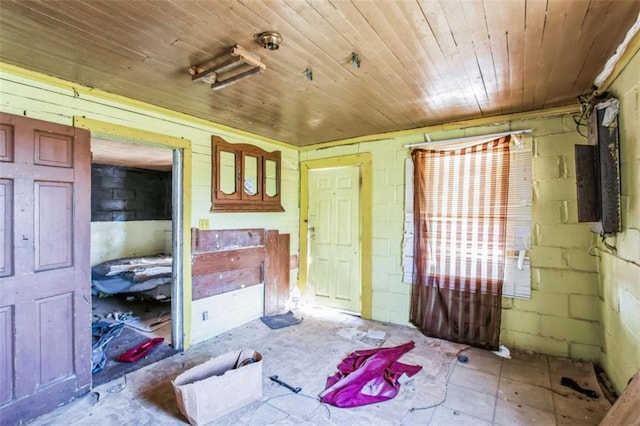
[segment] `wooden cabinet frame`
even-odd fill
[[[232,144],[217,136],[212,136],[212,212],[280,212],[285,211],[281,205],[281,151],[268,152],[251,144]],[[234,154],[233,171],[233,192],[226,192],[222,189],[227,187],[230,182],[222,182],[224,166],[221,160],[222,152]],[[256,157],[256,168],[255,191],[252,195],[245,190],[245,184],[249,176],[245,176],[248,157]],[[267,162],[275,162],[275,194],[271,196],[267,194]]]

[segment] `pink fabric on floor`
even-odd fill
[[[327,379],[326,389],[319,396],[323,402],[339,407],[344,408],[360,406],[384,401],[394,398],[399,391],[400,385],[398,380],[403,373],[410,377],[420,371],[423,367],[404,364],[397,361],[400,357],[414,348],[416,344],[412,341],[395,347],[356,351],[352,353],[338,365],[338,372]]]

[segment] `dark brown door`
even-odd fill
[[[91,382],[90,290],[89,284],[90,192],[90,140],[89,131],[8,114],[0,114],[0,311],[0,424],[20,423],[44,413],[88,390]]]

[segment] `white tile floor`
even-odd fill
[[[602,397],[592,400],[559,384],[562,376],[571,377],[582,386],[595,390],[602,396],[590,364],[524,353],[512,353],[513,359],[502,359],[489,352],[423,336],[413,328],[378,323],[347,315],[318,310],[298,314],[305,318],[301,324],[279,330],[271,330],[257,320],[195,346],[185,353],[166,359],[113,382],[95,388],[94,393],[100,395],[99,401],[89,395],[35,420],[34,425],[175,425],[187,423],[178,411],[170,380],[184,370],[230,350],[246,347],[257,349],[264,355],[263,376],[263,398],[217,420],[212,424],[253,425],[278,424],[351,425],[596,425],[611,405]],[[362,407],[341,409],[319,403],[317,396],[341,359],[351,351],[373,347],[364,342],[347,338],[344,331],[356,329],[364,331],[372,329],[385,331],[387,338],[383,346],[393,346],[414,340],[417,347],[402,358],[403,363],[423,365],[423,370],[401,388],[394,400]],[[294,394],[270,381],[268,377],[275,374],[303,390],[301,394]],[[456,354],[464,354],[469,358],[466,363],[458,362]]]

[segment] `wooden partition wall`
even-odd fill
[[[192,228],[192,299],[196,300],[264,283],[264,315],[271,315],[283,312],[289,296],[290,238],[289,234],[281,234],[276,230],[252,229],[222,230],[203,230]]]

